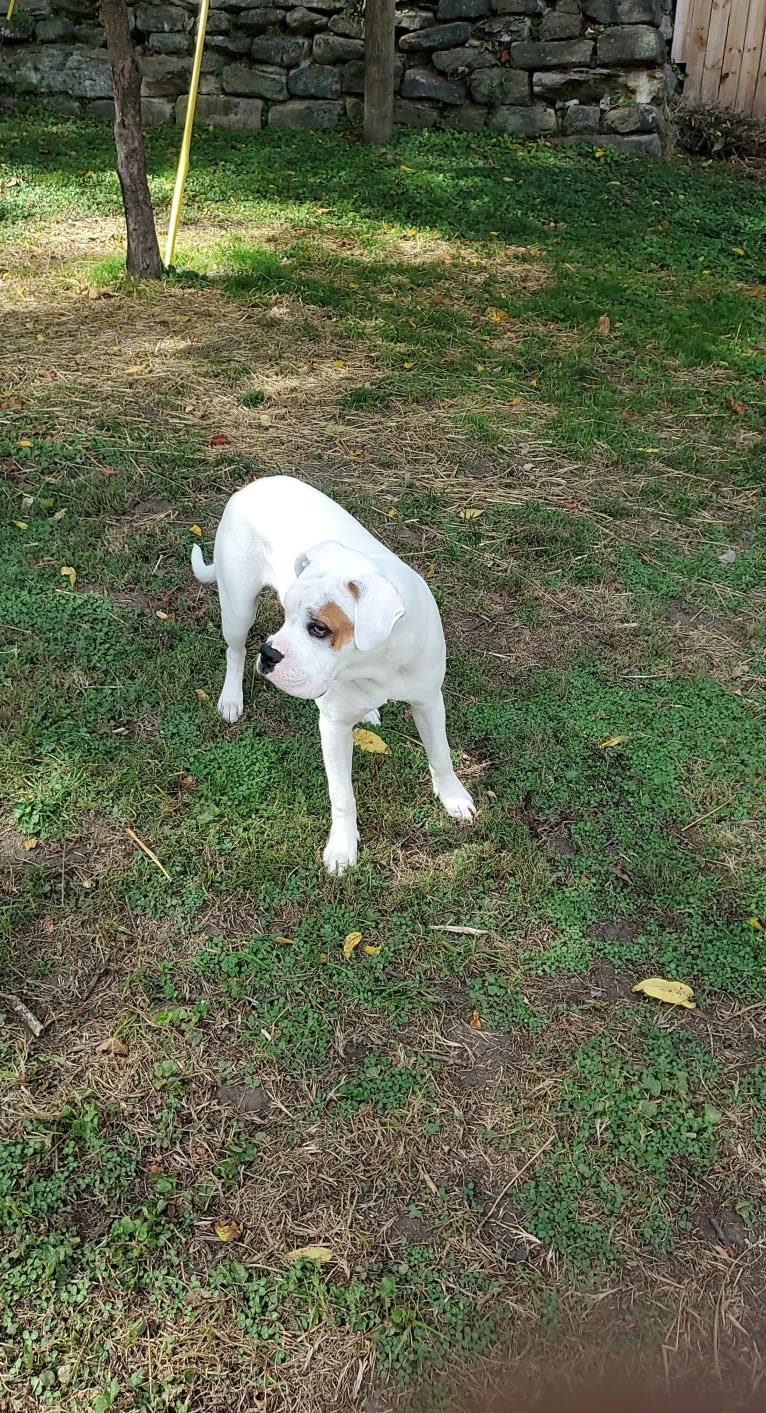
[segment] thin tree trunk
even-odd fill
[[[163,272],[147,178],[141,119],[141,78],[130,33],[126,0],[100,0],[113,81],[115,112],[114,130],[117,159],[117,170],[121,188],[127,228],[127,271],[138,278],[160,278]]]
[[[395,44],[395,0],[365,0],[365,50],[364,141],[370,144],[386,143],[391,138],[393,126]]]

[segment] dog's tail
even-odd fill
[[[217,578],[217,574],[216,567],[214,562],[209,565],[205,563],[201,549],[199,545],[195,544],[192,548],[191,559],[192,570],[195,576],[201,583],[208,584],[216,582]]]

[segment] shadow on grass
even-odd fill
[[[591,148],[554,148],[546,144],[517,145],[504,136],[398,131],[386,149],[366,149],[356,131],[333,133],[232,133],[209,130],[196,132],[186,201],[214,218],[226,207],[240,212],[264,202],[327,208],[340,220],[424,226],[450,238],[523,244],[535,242],[592,267],[619,256],[619,271],[651,265],[686,274],[710,267],[716,274],[755,280],[762,274],[766,224],[762,189],[756,182],[739,179],[727,168],[675,164],[606,152],[598,159]],[[32,112],[0,119],[6,161],[64,193],[86,187],[85,199],[93,209],[118,209],[111,128],[105,122],[52,120],[49,113]],[[162,128],[146,134],[150,170],[162,185],[155,193],[160,205],[170,199],[166,180],[174,171],[179,139],[177,133]]]

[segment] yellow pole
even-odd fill
[[[184,128],[169,222],[165,255],[165,268],[172,267],[176,239],[188,170],[193,126],[209,8],[209,0],[201,0],[198,22],[194,60],[190,83]]]
[[[6,17],[6,22],[11,20],[14,11],[16,0],[9,0]]]

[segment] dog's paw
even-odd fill
[[[379,710],[373,710],[361,718],[361,723],[376,726],[380,725],[381,719]]]
[[[332,830],[323,854],[323,861],[328,874],[339,876],[356,865],[358,848],[356,832],[336,831]]]
[[[454,819],[469,823],[473,822],[477,814],[477,810],[473,799],[456,777],[443,789],[437,789],[437,795],[448,814]]]
[[[233,724],[239,720],[243,711],[243,700],[241,696],[239,699],[225,699],[223,692],[217,703],[217,710],[223,720],[229,724]]]

